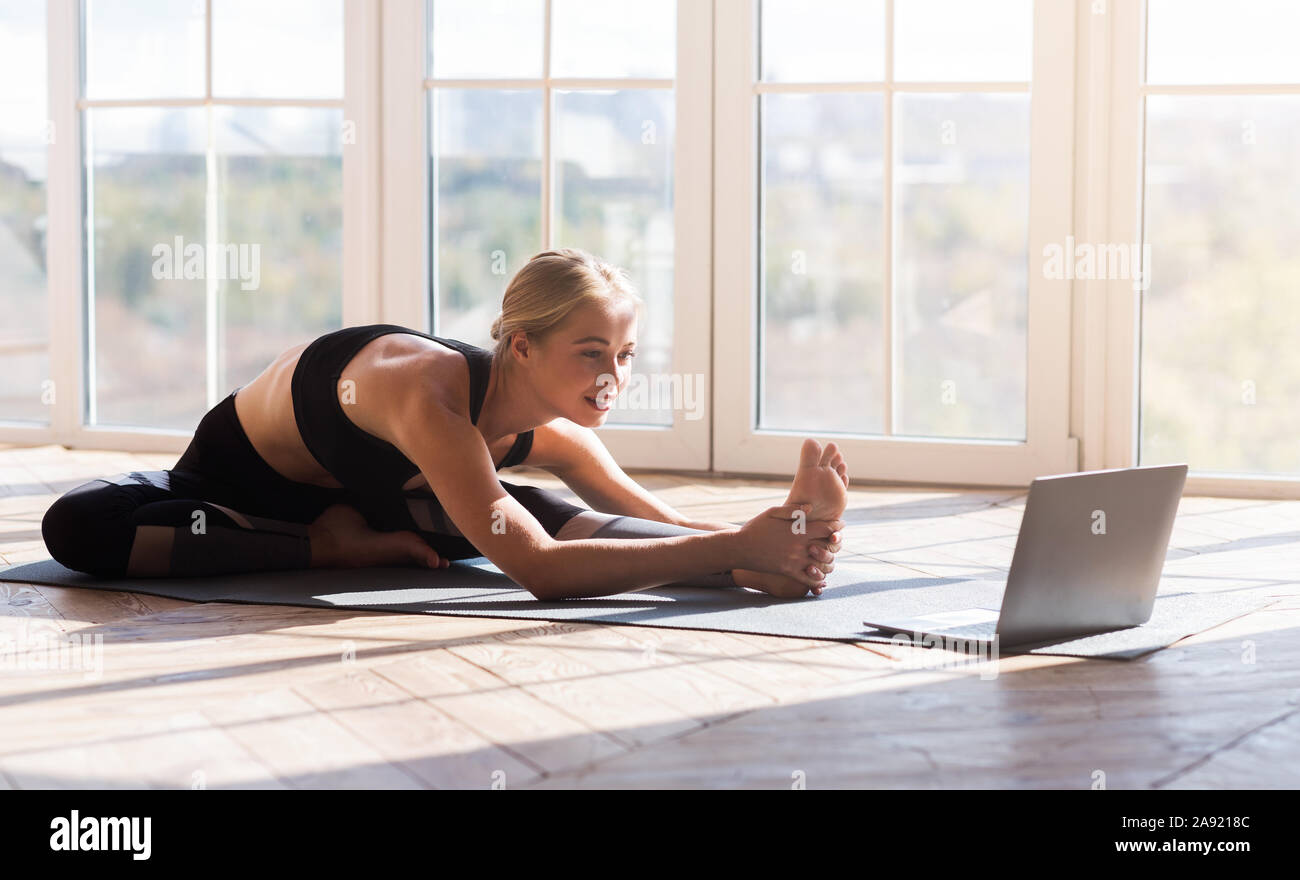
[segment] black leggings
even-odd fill
[[[203,417],[186,452],[171,470],[134,472],[96,479],[70,490],[54,502],[42,519],[42,535],[52,558],[68,568],[102,577],[210,575],[265,570],[309,568],[311,559],[307,527],[329,506],[342,503],[357,508],[376,531],[416,531],[442,558],[465,559],[484,555],[459,533],[428,490],[383,495],[320,487],[284,479],[257,453],[236,417],[233,393]],[[544,489],[501,482],[503,488],[529,510],[552,538],[571,517],[585,510]]]

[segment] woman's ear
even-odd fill
[[[513,353],[517,353],[520,360],[527,361],[532,351],[526,331],[516,331],[511,338],[510,349]]]

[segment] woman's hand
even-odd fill
[[[823,563],[833,568],[833,564],[825,559],[831,545],[830,539],[846,524],[841,520],[808,521],[801,518],[810,510],[810,505],[792,504],[769,508],[745,524],[738,532],[742,539],[747,568],[779,574],[798,580],[812,588],[824,584],[824,573],[816,563]],[[837,540],[833,545],[838,551],[839,545]],[[797,530],[801,522],[803,527],[802,531]]]
[[[810,552],[814,559],[814,565],[824,575],[828,574],[834,570],[834,556],[842,548],[841,533],[837,530],[836,532],[824,539],[814,541]]]

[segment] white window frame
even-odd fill
[[[378,64],[379,6],[365,0],[344,0],[344,96],[342,100],[213,98],[211,94],[211,46],[208,50],[205,97],[195,99],[83,100],[81,96],[81,0],[47,0],[48,113],[56,135],[48,148],[47,203],[47,292],[50,318],[49,355],[55,394],[48,424],[7,423],[0,426],[0,442],[27,444],[56,443],[71,447],[142,451],[183,452],[193,432],[116,426],[99,427],[86,424],[89,351],[85,344],[88,328],[84,220],[87,208],[84,191],[82,108],[98,106],[300,105],[342,107],[345,119],[354,123],[355,143],[343,143],[343,202],[342,317],[345,325],[371,321],[379,310],[379,193]],[[229,389],[207,388],[210,407]],[[208,0],[206,14],[210,41],[212,0]]]
[[[757,83],[757,0],[717,0],[715,291],[717,311],[737,317],[714,331],[715,363],[729,365],[717,375],[717,420],[714,445],[715,468],[726,472],[789,475],[804,436],[837,441],[857,478],[918,483],[1022,486],[1037,475],[1075,470],[1078,463],[1077,441],[1069,433],[1070,282],[1049,280],[1037,269],[1045,244],[1064,243],[1070,230],[1074,87],[1074,16],[1068,2],[1035,0],[1031,103],[1027,374],[1026,441],[914,439],[818,431],[756,430],[756,374],[758,303],[756,102],[761,91],[886,91],[885,162],[891,163],[890,91],[1027,91],[1026,87],[1003,83],[832,83],[806,87]],[[886,73],[892,78],[892,25],[895,0],[886,0]],[[888,184],[882,211],[889,231],[893,209]],[[892,286],[888,237],[884,257],[886,291]],[[891,324],[888,296],[884,322]]]
[[[623,465],[787,477],[803,433],[753,431],[756,238],[753,57],[755,0],[679,0],[675,187],[676,263],[674,372],[709,376],[706,417],[667,429],[602,428],[602,437]],[[1006,444],[814,433],[843,445],[856,478],[895,482],[1022,486],[1039,474],[1131,466],[1137,463],[1139,301],[1128,280],[1046,282],[1030,271],[1028,443]],[[430,327],[429,300],[424,3],[420,0],[345,0],[345,118],[355,123],[356,143],[343,145],[343,323],[347,325],[385,321],[420,328]],[[1145,0],[1035,0],[1034,94],[1056,95],[1046,108],[1034,103],[1030,266],[1047,241],[1139,241],[1142,202],[1143,94],[1168,89],[1142,85]],[[47,0],[48,114],[57,136],[48,148],[47,276],[50,311],[49,353],[55,393],[48,424],[0,422],[0,442],[179,453],[188,444],[190,432],[88,427],[83,422],[85,313],[80,98],[80,0]],[[1300,498],[1300,480],[1192,474],[1187,492],[1244,497]],[[1205,93],[1300,92],[1300,85],[1193,87]]]
[[[708,470],[711,420],[711,312],[701,304],[708,300],[711,276],[713,4],[696,0],[678,0],[675,93],[674,192],[674,311],[671,373],[685,377],[702,376],[700,417],[688,419],[676,410],[672,427],[610,424],[598,429],[603,442],[623,467]],[[549,68],[550,0],[544,0],[544,71],[540,79],[429,80],[426,65],[427,29],[424,0],[386,0],[383,7],[384,153],[383,221],[384,235],[382,320],[419,329],[434,327],[430,288],[427,88],[435,86],[544,89],[544,99],[552,99],[555,87],[628,88],[662,85],[663,80],[551,78]],[[550,139],[544,130],[542,199],[551,203]],[[554,246],[552,225],[543,210],[543,248]]]
[[[1077,12],[1081,43],[1077,73],[1087,93],[1077,129],[1078,174],[1075,187],[1080,209],[1075,221],[1084,232],[1078,240],[1135,243],[1142,242],[1145,94],[1300,94],[1300,84],[1145,85],[1146,0],[1110,0],[1099,5],[1080,0]],[[1075,302],[1076,346],[1073,421],[1082,440],[1082,467],[1089,470],[1139,465],[1140,293],[1133,290],[1131,280],[1081,281],[1082,295]],[[1233,497],[1300,498],[1300,478],[1200,473],[1192,469],[1186,481],[1185,493]]]

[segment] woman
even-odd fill
[[[91,481],[58,498],[43,517],[42,535],[53,558],[70,568],[105,577],[206,575],[258,570],[410,564],[445,568],[452,559],[484,556],[540,599],[599,596],[673,583],[749,587],[787,598],[820,592],[838,550],[847,483],[847,468],[838,450],[806,439],[790,499],[744,524],[692,522],[635,483],[619,468],[591,428],[602,425],[615,397],[629,379],[640,300],[622,272],[582,251],[563,249],[537,254],[510,281],[492,331],[495,352],[389,324],[344,328],[285,351],[252,382],[237,389],[203,417],[187,450],[171,470],[132,473]],[[496,470],[522,464],[547,469],[596,510],[575,506],[549,491],[499,481]]]

